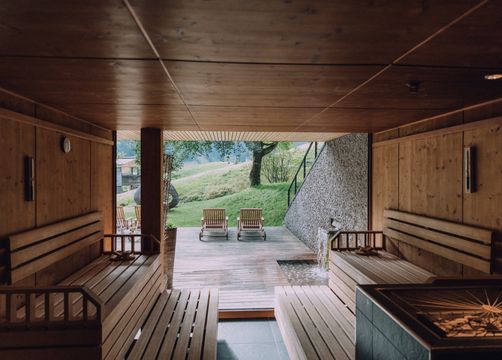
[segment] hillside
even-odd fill
[[[203,208],[226,208],[230,226],[236,226],[236,219],[239,215],[239,209],[246,207],[258,207],[263,208],[267,226],[279,226],[283,224],[284,215],[287,208],[287,189],[289,184],[284,183],[274,184],[264,184],[258,187],[249,188],[249,178],[250,162],[235,164],[230,164],[222,162],[214,162],[187,166],[173,174],[173,183],[180,197],[180,202],[176,208],[170,210],[168,217],[168,222],[179,227],[186,227],[199,226]],[[134,191],[117,195],[119,204],[124,204],[126,217],[135,218],[133,197]]]
[[[179,227],[199,226],[203,208],[225,208],[229,221],[229,226],[236,226],[236,219],[239,215],[239,209],[246,207],[259,207],[263,209],[265,220],[265,224],[269,226],[279,226],[283,224],[284,216],[287,206],[287,191],[289,184],[282,183],[278,184],[267,184],[252,188],[248,188],[237,193],[202,201],[194,201],[180,204],[175,208],[170,210],[168,217],[168,222]]]

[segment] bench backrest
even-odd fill
[[[203,209],[203,214],[204,220],[207,225],[219,225],[224,223],[226,218],[225,213],[225,209],[221,208],[206,208],[208,209]]]
[[[468,266],[486,273],[492,273],[493,232],[489,230],[447,221],[395,210],[384,210],[384,225],[383,232],[385,236],[408,244],[464,265]]]
[[[104,233],[103,227],[102,214],[98,212],[95,212],[53,224],[37,228],[10,236],[8,240],[9,255],[9,265],[10,283],[13,284],[25,278],[86,247],[103,239]]]

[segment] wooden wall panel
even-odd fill
[[[399,209],[405,211],[453,221],[462,221],[462,184],[461,180],[462,172],[462,134],[458,133],[399,144]]]
[[[482,123],[473,129],[451,131],[444,131],[440,134],[432,134],[398,141],[389,139],[389,143],[374,143],[373,154],[373,173],[372,177],[373,189],[373,228],[377,230],[381,229],[382,208],[395,208],[400,210],[472,225],[476,225],[496,230],[497,272],[502,274],[502,208],[500,204],[502,200],[502,132],[500,122],[492,121],[489,127]],[[440,276],[477,276],[482,275],[477,271],[403,243],[398,243],[398,251],[400,256]],[[477,152],[477,172],[478,188],[475,193],[465,194],[463,188],[463,145],[475,145]],[[458,125],[462,116],[457,115],[442,119],[435,119],[433,124],[416,126],[415,129],[444,128],[444,124]],[[398,167],[398,185],[390,187],[383,180],[383,175],[389,167]],[[393,146],[398,147],[398,159],[388,158],[384,163],[382,154]],[[399,198],[392,204],[382,205],[381,194],[385,194],[388,199]],[[477,109],[476,114],[493,114],[496,109]],[[408,135],[413,126],[406,129],[399,129],[399,133]],[[396,251],[395,246],[390,242],[389,251]],[[478,116],[477,120],[483,119]]]
[[[391,145],[389,146],[384,146],[373,149],[373,155],[372,166],[373,170],[372,185],[372,225],[374,229],[383,229],[383,210],[389,208],[397,208],[398,204],[398,195],[395,190],[398,186],[398,145]],[[393,253],[397,253],[397,247],[393,243],[389,243],[388,250]]]
[[[113,221],[112,197],[114,196],[113,190],[112,155],[111,147],[103,144],[91,143],[91,210],[101,211],[103,214],[104,229],[105,233],[112,233],[114,228]]]
[[[70,137],[72,145],[72,150],[66,154],[61,151],[60,145],[62,134],[38,128],[37,133],[37,157],[36,161],[37,175],[37,227],[86,213],[91,210],[90,191],[90,141]]]
[[[498,271],[502,273],[502,174],[502,130],[500,125],[493,126],[467,131],[464,134],[464,146],[472,145],[476,147],[476,162],[477,188],[475,193],[464,193],[463,200],[463,217],[464,223],[499,230],[496,234],[496,243],[497,255],[500,260],[497,265]]]
[[[396,144],[399,148],[399,164],[398,209],[404,211],[461,222],[461,182],[459,181],[461,172],[461,161],[458,157],[461,146],[461,133],[445,136],[439,136],[428,139]],[[397,245],[399,256],[429,271],[441,276],[462,276],[462,266],[451,261],[401,242]],[[395,251],[395,245],[391,241],[389,250]]]
[[[35,157],[35,127],[8,120],[1,123],[0,140],[0,148],[2,152],[0,159],[0,238],[11,233],[31,228],[35,225],[35,209],[34,202],[26,202],[24,196],[24,157],[27,156]]]
[[[114,189],[112,171],[112,146],[103,144],[99,140],[70,137],[72,142],[72,151],[65,155],[60,149],[61,134],[55,130],[44,129],[36,126],[36,121],[31,125],[20,122],[13,118],[4,117],[0,123],[0,148],[3,152],[0,158],[0,232],[0,249],[6,246],[5,237],[10,234],[86,213],[92,210],[102,211],[104,215],[105,231],[111,231],[113,218],[112,203]],[[94,126],[54,109],[36,103],[28,99],[0,89],[0,106],[13,111],[41,119],[71,129],[79,130],[106,139],[112,139],[112,132]],[[17,283],[20,286],[43,286],[52,285],[87,264],[100,253],[100,243],[91,246]],[[36,161],[35,177],[37,185],[34,202],[25,202],[24,197],[24,156],[33,156]],[[0,251],[0,283],[6,281],[2,269],[7,260]]]
[[[373,229],[382,229],[383,225],[383,210],[387,208],[397,208],[398,204],[398,194],[395,190],[398,185],[398,149],[397,145],[391,145],[389,146],[384,146],[373,149],[373,160],[372,164],[373,168],[372,189],[372,205],[373,207],[372,218]]]

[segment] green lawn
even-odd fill
[[[236,226],[236,219],[239,215],[240,208],[251,207],[263,208],[266,226],[279,226],[283,224],[284,216],[287,206],[287,191],[289,184],[284,183],[278,184],[267,184],[252,188],[248,188],[238,193],[203,201],[195,201],[187,203],[181,203],[175,208],[170,210],[168,217],[169,222],[179,227],[199,226],[203,208],[225,208],[229,221],[229,226]]]
[[[170,223],[180,227],[193,226],[199,226],[203,208],[226,208],[230,226],[235,226],[240,208],[249,207],[263,208],[266,226],[279,226],[283,224],[284,216],[287,206],[287,191],[289,184],[285,183],[273,184],[266,183],[266,179],[262,175],[262,186],[249,188],[249,178],[250,164],[246,163],[230,166],[226,163],[219,162],[192,166],[180,171],[183,177],[174,179],[173,183],[180,197],[180,202],[176,208],[170,210],[168,219]],[[134,208],[133,191],[117,196],[121,203],[128,204],[124,209],[126,217],[135,218]]]
[[[199,174],[204,172],[210,170],[216,169],[228,165],[224,162],[211,162],[209,163],[192,165],[184,167],[180,169],[173,172],[172,177],[173,180]]]
[[[232,194],[238,193],[245,189],[249,188],[249,178],[250,164],[242,164],[222,169],[220,173],[210,173],[206,175],[201,171],[201,176],[189,178],[182,178],[173,180],[173,184],[178,192],[181,202],[185,203],[197,201],[201,201],[213,199]]]

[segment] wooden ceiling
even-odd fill
[[[346,134],[342,133],[314,132],[304,132],[300,133],[290,132],[264,132],[242,131],[189,131],[165,130],[163,133],[164,140],[173,141],[262,141],[266,142],[277,141],[292,141],[325,142],[336,138]],[[117,140],[140,140],[141,135],[139,130],[125,130],[117,132]]]
[[[117,130],[136,130],[142,127],[159,127],[166,130],[186,132],[198,131],[227,133],[335,133],[380,131],[457,109],[502,97],[502,81],[485,81],[483,75],[502,72],[502,1],[492,0],[378,0],[263,0],[259,1],[207,0],[17,0],[0,3],[0,86],[107,128]],[[411,91],[408,84],[418,82],[418,92]]]

